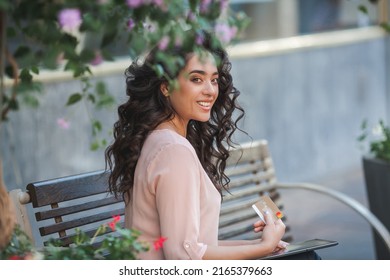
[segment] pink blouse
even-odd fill
[[[218,229],[221,200],[220,194],[216,189],[204,170],[198,158],[194,149],[187,139],[173,131],[166,129],[154,130],[147,138],[142,149],[135,171],[134,185],[131,203],[127,204],[125,214],[126,227],[136,229],[141,232],[141,240],[149,241],[150,247],[149,251],[139,255],[139,259],[202,259],[208,245],[218,245]],[[160,237],[167,237],[161,250],[154,250],[153,242]]]

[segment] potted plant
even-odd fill
[[[380,120],[378,124],[370,129],[366,120],[362,124],[362,133],[358,139],[359,142],[368,144],[368,152],[363,156],[362,161],[365,181],[368,198],[369,206],[370,209],[387,228],[390,229],[390,130],[389,126],[385,125],[384,121]],[[377,259],[390,259],[390,254],[384,245],[380,237],[374,231],[374,237]]]

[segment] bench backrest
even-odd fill
[[[76,233],[75,229],[80,229],[88,235],[92,237],[100,225],[111,220],[114,215],[124,215],[124,204],[121,198],[116,198],[107,192],[107,187],[108,173],[101,171],[87,173],[33,183],[28,184],[26,188],[28,196],[23,196],[23,192],[19,194],[19,200],[28,204],[30,213],[29,214],[32,218],[29,222],[36,225],[39,230],[39,237],[34,239],[37,246],[45,246],[50,239],[60,240],[65,247],[73,243],[73,238]],[[29,228],[25,232],[30,233]],[[106,233],[110,233],[109,228]],[[95,240],[99,242],[99,238]]]
[[[45,246],[50,239],[57,239],[65,246],[72,244],[76,229],[82,230],[92,237],[99,226],[111,220],[114,215],[124,216],[124,204],[121,198],[117,199],[107,192],[107,185],[108,173],[103,171],[98,171],[27,184],[27,194],[19,191],[17,195],[18,212],[22,213],[18,218],[20,223],[30,228],[29,222],[39,228],[39,235],[35,240],[36,246]],[[258,191],[259,186],[266,184],[273,184],[276,180],[273,166],[266,141],[256,141],[249,144],[244,144],[239,148],[232,150],[227,166],[227,173],[231,180],[229,193],[225,192],[221,210],[219,239],[236,239],[241,238],[250,239],[260,237],[253,233],[253,222],[259,219],[251,206],[263,193]],[[268,193],[282,211],[283,209],[279,193],[275,189],[271,189]],[[23,203],[28,204],[30,214],[26,215]],[[33,217],[30,221],[26,221],[27,216]],[[24,228],[27,233],[31,232],[29,228]],[[292,239],[286,236],[286,242]]]
[[[284,208],[280,194],[277,189],[272,187],[276,182],[276,178],[275,171],[269,149],[267,140],[260,140],[252,142],[243,144],[238,148],[231,151],[227,164],[226,172],[231,181],[229,185],[229,192],[225,191],[221,209],[219,229],[219,239],[252,239],[259,238],[258,234],[253,232],[253,223],[259,220],[259,218],[253,209],[251,205],[258,201],[261,195],[267,194],[282,211]],[[292,241],[292,237],[290,233],[290,227],[286,224],[286,233],[283,239],[288,242]],[[265,194],[261,189],[269,189]],[[286,222],[286,214],[282,219]]]

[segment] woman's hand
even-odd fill
[[[270,210],[268,210],[264,212],[265,224],[262,226],[260,223],[257,228],[262,228],[262,242],[263,242],[268,245],[271,252],[277,250],[280,246],[284,248],[284,243],[280,243],[283,236],[284,235],[286,226],[285,225],[281,219],[276,219],[275,221],[271,214]]]
[[[267,225],[261,219],[253,224],[253,228],[254,232],[262,232],[264,228]],[[282,240],[280,240],[273,252],[276,252],[281,251],[286,249],[287,245],[289,245],[289,243]]]
[[[280,240],[278,244],[274,250],[273,252],[276,252],[285,250],[288,247],[286,246],[290,244],[289,243],[282,240]]]

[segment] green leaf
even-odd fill
[[[111,51],[103,50],[105,49],[101,50],[102,57],[103,57],[105,61],[114,61],[114,56],[109,52]]]
[[[358,7],[358,11],[359,9],[362,13],[367,14],[368,14],[368,10],[366,6],[364,5],[359,5]]]
[[[88,100],[92,102],[93,103],[97,102],[96,101],[96,99],[94,95],[92,94],[88,94]]]
[[[66,104],[66,106],[69,106],[74,104],[78,102],[82,99],[82,95],[79,93],[75,93],[71,95],[68,100]]]
[[[385,23],[381,23],[380,25],[385,31],[390,33],[390,24],[386,22]]]
[[[95,136],[100,132],[102,131],[102,126],[101,122],[97,120],[93,120],[92,123],[92,134]]]
[[[39,106],[39,100],[34,96],[30,94],[29,95],[25,95],[23,99],[24,103],[25,103],[29,106],[33,108],[38,108]]]
[[[99,140],[97,140],[93,141],[90,145],[90,149],[93,151],[95,151],[99,149],[100,145],[98,141]]]
[[[35,66],[32,66],[30,70],[32,70],[30,71],[37,75],[39,75],[39,68]]]
[[[117,35],[117,31],[116,29],[114,30],[110,30],[110,32],[106,32],[103,37],[101,44],[102,49],[103,48],[109,45],[113,42],[114,42]]]
[[[12,66],[8,65],[10,66],[6,66],[5,69],[5,73],[7,77],[12,79],[14,78],[13,74],[13,70]]]
[[[155,67],[155,72],[156,72],[158,77],[162,77],[164,74],[164,70],[161,64],[157,64]]]
[[[28,69],[24,68],[21,72],[19,76],[22,82],[26,83],[30,83],[32,81],[33,77],[30,73]]]
[[[16,36],[16,32],[15,28],[11,27],[7,27],[7,38],[12,38]]]
[[[20,58],[29,55],[31,51],[29,47],[25,46],[21,45],[23,46],[19,46],[14,53],[14,57],[16,58]]]
[[[16,99],[12,99],[8,101],[10,102],[8,103],[10,110],[14,110],[15,111],[19,110],[19,104],[17,100]]]
[[[80,55],[80,59],[85,63],[89,63],[90,62],[94,59],[95,55],[94,51],[90,49],[83,49]]]

